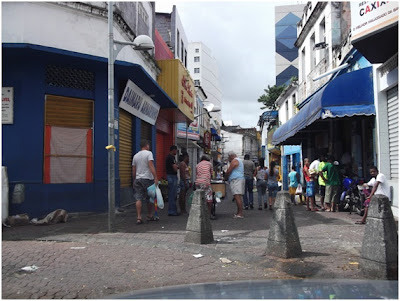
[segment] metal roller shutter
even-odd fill
[[[57,183],[89,183],[93,181],[93,120],[94,104],[93,100],[66,97],[51,95],[45,95],[45,118],[44,141],[44,157],[43,180],[44,184]]]
[[[120,177],[121,187],[127,187],[132,186],[132,124],[132,115],[124,110],[120,109],[119,114],[119,173]]]
[[[399,169],[399,161],[398,157],[399,153],[398,126],[399,119],[398,118],[399,115],[398,110],[399,103],[398,98],[398,86],[397,86],[387,91],[387,101],[388,121],[389,143],[390,167],[391,175],[390,175],[392,179],[398,179]]]

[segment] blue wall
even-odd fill
[[[67,56],[62,53],[52,53],[25,48],[8,48],[3,46],[3,82],[3,86],[14,87],[14,125],[2,125],[2,165],[7,166],[10,185],[10,215],[27,212],[31,217],[38,217],[60,208],[65,209],[70,212],[83,211],[104,211],[108,209],[107,182],[107,152],[105,148],[107,141],[107,63],[85,59],[81,57]],[[85,184],[43,184],[44,111],[45,99],[45,94],[94,99],[94,142],[93,146],[94,160],[93,183]],[[66,88],[50,87],[45,82],[45,66],[51,64],[61,67],[75,68],[89,71],[95,73],[95,91],[88,91]],[[20,204],[11,204],[11,195],[16,183],[25,183],[25,201]],[[118,191],[119,184],[118,156],[116,151],[116,198],[118,203],[119,196]],[[118,100],[114,105],[118,106]]]

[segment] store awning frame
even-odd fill
[[[285,141],[317,120],[322,119],[348,117],[360,115],[368,116],[375,115],[374,97],[373,90],[373,74],[372,67],[362,69],[347,73],[337,77],[322,87],[305,101],[307,104],[293,117],[277,129],[273,135],[272,142],[273,145],[284,144]]]

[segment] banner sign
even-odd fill
[[[189,125],[188,130],[188,139],[193,140],[200,140],[200,130],[198,122],[195,120]],[[177,137],[180,138],[186,138],[186,123],[177,123]]]
[[[358,40],[382,29],[388,26],[395,24],[398,20],[398,1],[351,1],[351,16],[352,38],[352,42]]]
[[[13,124],[13,118],[14,98],[14,88],[12,87],[3,87],[2,90],[2,124]]]
[[[120,102],[119,107],[127,111],[133,115],[153,125],[155,125],[158,115],[160,109],[160,105],[156,103],[153,99],[144,92],[135,84],[129,79],[128,81],[123,94]]]

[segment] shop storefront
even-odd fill
[[[3,44],[3,91],[13,91],[12,119],[2,125],[2,165],[7,167],[10,186],[10,214],[28,213],[30,217],[38,217],[60,208],[69,212],[90,211],[104,211],[108,208],[107,183],[107,134],[108,124],[107,77],[107,58],[100,57],[30,44]],[[115,115],[116,151],[115,155],[116,201],[117,207],[123,203],[124,189],[131,187],[131,165],[132,155],[138,150],[142,138],[148,139],[155,147],[155,126],[119,106],[128,82],[132,82],[141,90],[140,95],[145,98],[152,94],[152,100],[161,108],[173,108],[177,107],[145,70],[140,65],[116,61],[115,68],[115,100]],[[16,202],[12,196],[16,183],[24,186],[23,201]],[[139,111],[154,112],[149,108],[139,107]]]
[[[374,131],[375,112],[372,75],[372,66],[343,74],[333,79],[304,101],[299,112],[287,122],[278,128],[273,135],[273,144],[296,145],[301,145],[303,158],[307,157],[313,160],[321,153],[332,154],[337,161],[344,162],[343,169],[350,175],[367,178],[369,173],[368,167],[374,163],[373,135]]]
[[[351,44],[366,57],[371,64],[374,64],[373,74],[374,86],[374,95],[376,111],[376,115],[374,137],[374,163],[387,179],[391,191],[392,211],[395,216],[399,216],[399,191],[398,187],[399,175],[399,139],[398,122],[399,118],[398,83],[398,31],[399,3],[395,1],[379,2],[380,6],[372,4],[367,1],[351,1],[352,33]]]
[[[156,151],[162,160],[162,164],[165,164],[165,159],[168,154],[171,145],[177,145],[179,153],[188,148],[193,149],[197,149],[192,140],[198,139],[198,130],[194,131],[193,128],[188,131],[188,139],[186,139],[186,125],[190,124],[194,119],[194,107],[195,95],[194,84],[188,72],[179,59],[175,59],[156,61],[162,70],[157,79],[157,81],[166,93],[174,101],[178,108],[173,110],[163,109],[160,110],[160,117],[165,120],[160,122],[165,128],[164,133],[160,128],[157,132],[160,138],[163,137],[165,143],[156,146]],[[195,155],[197,161],[197,153],[189,155],[191,164]],[[160,174],[161,176],[166,178],[166,174]],[[168,125],[168,134],[165,130]]]

